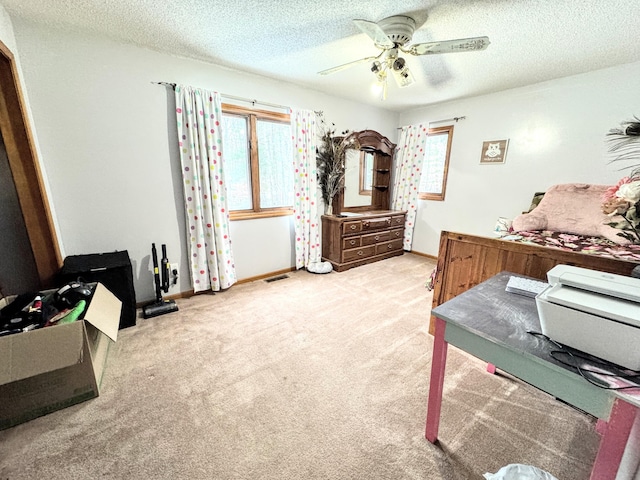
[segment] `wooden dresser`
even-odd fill
[[[331,262],[335,271],[342,271],[365,264],[403,254],[403,242],[406,211],[377,210],[369,212],[363,212],[355,216],[346,216],[322,215],[322,260]]]

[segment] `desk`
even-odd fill
[[[447,345],[451,344],[556,397],[606,422],[600,445],[591,474],[591,480],[614,480],[636,415],[640,409],[640,395],[625,394],[599,388],[587,382],[574,370],[555,360],[549,353],[552,347],[546,339],[531,335],[528,331],[541,332],[535,299],[506,292],[505,287],[512,273],[503,272],[431,310],[436,318],[433,355],[426,424],[426,439],[433,443],[437,442],[447,350]]]

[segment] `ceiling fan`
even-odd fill
[[[411,17],[404,15],[389,16],[378,23],[360,19],[353,20],[354,24],[374,41],[376,47],[382,50],[378,55],[370,56],[318,72],[322,75],[328,75],[364,62],[372,62],[371,69],[377,80],[377,84],[381,91],[381,98],[386,100],[387,74],[391,73],[400,87],[410,86],[415,80],[404,58],[400,56],[400,52],[416,56],[472,51],[478,51],[486,49],[490,43],[489,38],[485,36],[451,40],[430,42],[408,45],[411,41],[416,28],[416,21]]]

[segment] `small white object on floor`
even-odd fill
[[[307,266],[307,270],[312,273],[316,273],[321,274],[330,273],[333,269],[331,262],[315,262],[311,263]]]
[[[486,473],[483,475],[485,479],[490,480],[559,480],[549,473],[536,467],[520,464],[511,464],[501,468],[496,474]]]

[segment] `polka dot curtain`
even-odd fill
[[[229,216],[227,204],[225,178],[223,166],[222,139],[220,130],[222,115],[220,94],[178,84],[175,89],[177,128],[182,170],[186,216],[187,237],[190,257],[190,271],[194,292],[209,290],[217,291],[228,288],[236,282],[236,275],[229,231]]]
[[[424,158],[428,127],[421,125],[403,127],[395,154],[395,171],[392,204],[392,210],[407,210],[403,247],[404,251],[411,251],[416,214],[422,163]]]
[[[292,109],[290,114],[294,156],[293,164],[294,168],[294,213],[296,268],[300,269],[321,261],[320,231],[317,198],[318,190],[316,170],[316,145],[317,141],[316,116],[314,111]]]

